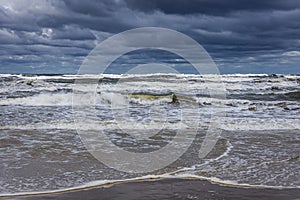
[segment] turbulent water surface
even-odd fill
[[[1,74],[0,82],[0,195],[19,193],[59,190],[75,187],[83,187],[89,184],[98,184],[146,176],[159,177],[167,176],[182,177],[197,177],[224,183],[290,188],[300,187],[300,76],[292,75],[221,75],[226,93],[226,99],[213,98],[207,86],[217,80],[215,75],[181,75],[163,74],[141,75],[44,75],[15,75]],[[176,135],[176,130],[181,129],[186,130],[186,137],[189,137],[189,121],[193,119],[199,121],[197,135],[189,149],[177,161],[162,169],[146,174],[132,174],[111,169],[94,158],[86,149],[81,141],[76,129],[94,131],[103,130],[112,142],[127,151],[143,153],[155,151],[167,145]],[[74,83],[76,79],[85,79],[88,85],[89,80],[97,80],[98,85],[92,98],[95,112],[93,116],[82,115],[72,109]],[[219,140],[213,150],[203,159],[199,159],[198,152],[209,127],[214,108],[222,108],[227,114],[214,120],[218,130],[222,130]],[[198,117],[194,110],[185,114],[189,120],[182,118],[181,106],[197,108]],[[120,102],[127,102],[125,108]]]

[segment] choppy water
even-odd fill
[[[211,98],[207,85],[217,80],[215,75],[173,75],[169,74],[143,75],[70,75],[41,76],[15,75],[1,74],[0,82],[0,195],[16,193],[38,192],[101,184],[109,182],[148,176],[155,177],[171,176],[176,177],[197,177],[219,182],[244,185],[276,187],[300,187],[300,76],[292,75],[221,75],[226,91],[226,99]],[[196,105],[199,109],[199,125],[198,134],[188,151],[179,159],[169,166],[149,174],[130,174],[111,169],[93,158],[84,147],[76,131],[72,106],[72,101],[74,82],[77,78],[89,80],[100,78],[94,99],[96,115],[84,120],[77,120],[77,127],[82,130],[104,130],[112,142],[128,151],[143,152],[150,152],[161,148],[172,140],[178,128],[185,128],[188,136],[188,125],[181,120],[181,113],[177,101],[186,101],[185,106]],[[225,108],[226,116],[218,118],[215,122],[222,133],[218,142],[211,153],[203,159],[198,158],[198,152],[211,120],[212,107]],[[125,133],[115,121],[116,117],[133,119],[132,123],[125,120],[121,127],[131,133],[145,133],[143,122],[147,122],[154,117],[154,122],[148,126],[146,130],[164,130],[149,138],[135,138]],[[112,99],[116,100],[125,98],[128,104],[129,114],[119,107],[118,102],[111,108]],[[166,110],[155,116],[150,113],[153,105],[160,110]],[[174,100],[174,90],[178,93]],[[122,86],[118,86],[121,80]]]

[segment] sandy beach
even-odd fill
[[[185,179],[161,179],[163,180],[154,181],[132,182],[113,185],[109,187],[94,188],[63,193],[55,194],[20,197],[3,198],[6,200],[35,200],[46,199],[69,200],[69,199],[76,200],[100,200],[104,199],[117,200],[121,199],[123,200],[144,199],[148,200],[153,199],[166,199],[170,200],[181,199],[194,199],[223,200],[266,200],[272,199],[273,200],[300,200],[300,189],[283,189],[261,188],[239,188],[231,186],[222,186],[208,182],[208,181]]]

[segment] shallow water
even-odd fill
[[[0,160],[0,190],[2,194],[36,192],[58,190],[75,187],[84,187],[88,184],[104,184],[108,181],[121,180],[147,176],[162,177],[168,176],[177,177],[191,176],[214,181],[238,185],[245,184],[249,186],[264,186],[282,188],[300,188],[300,178],[300,117],[299,76],[291,75],[221,75],[226,91],[226,99],[212,98],[207,86],[216,80],[213,75],[173,75],[162,74],[145,76],[133,75],[102,75],[96,90],[94,113],[90,114],[83,109],[74,110],[73,92],[75,79],[89,80],[100,78],[94,75],[27,76],[23,75],[0,75]],[[175,162],[165,168],[149,173],[132,174],[111,169],[97,160],[87,151],[78,134],[76,128],[82,131],[103,131],[113,143],[127,151],[145,153],[158,150],[168,144],[175,136],[178,129],[185,131],[185,137],[193,142],[189,149]],[[222,130],[219,140],[213,150],[203,160],[198,157],[199,149],[206,135],[212,120],[211,115],[220,110],[225,110],[227,114],[214,119],[218,130]],[[198,122],[197,137],[189,136],[190,123]],[[188,108],[196,108],[200,116],[195,117],[195,110]],[[187,109],[182,120],[183,108]],[[178,142],[178,146],[185,144]]]

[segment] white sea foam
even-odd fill
[[[276,119],[242,118],[226,118],[216,121],[217,128],[230,131],[241,130],[247,131],[248,130],[296,130],[294,129],[300,130],[300,119]],[[14,129],[29,130],[33,129],[37,130],[42,129],[54,129],[77,130],[75,129],[84,130],[102,130],[104,129],[109,130],[119,129],[121,122],[111,121],[89,121],[85,120],[84,122],[76,121],[76,127],[74,122],[70,122],[64,123],[60,122],[40,123],[21,125],[13,124],[15,125],[4,125],[0,126],[0,129]],[[149,129],[157,130],[157,127],[162,127],[165,129],[188,129],[188,125],[180,121],[176,123],[163,122],[156,122],[146,123],[146,124],[127,121],[124,121],[121,125],[123,129],[134,130],[142,130],[146,127]],[[206,129],[210,123],[210,119],[203,119],[202,121],[200,117],[198,127],[201,129]]]
[[[72,105],[72,93],[42,93],[37,95],[26,97],[1,99],[0,102],[1,105],[14,105],[33,106],[63,106]]]

